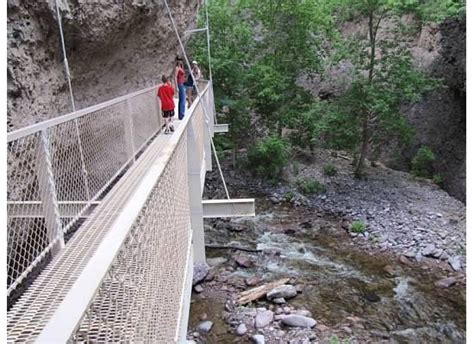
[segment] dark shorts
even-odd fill
[[[164,110],[163,109],[162,114],[164,118],[173,117],[175,115],[174,110]]]
[[[187,89],[191,89],[192,87],[192,95],[197,95],[197,90],[195,86],[187,86]]]

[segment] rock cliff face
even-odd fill
[[[400,144],[394,143],[386,146],[381,158],[386,165],[394,169],[409,171],[411,160],[421,145],[428,145],[436,155],[435,171],[443,177],[443,188],[453,196],[464,202],[466,193],[466,165],[465,161],[466,147],[466,94],[465,90],[466,36],[465,19],[450,19],[439,25],[430,23],[422,25],[412,15],[405,15],[400,22],[413,32],[407,42],[415,66],[442,80],[443,86],[425,97],[421,102],[402,107],[402,111],[416,130],[416,134],[410,146],[405,148],[400,152]],[[350,73],[353,67],[350,61],[346,61],[327,73],[324,78],[316,75],[301,78],[300,85],[309,90],[313,95],[321,98],[336,97],[345,91],[350,80]],[[366,19],[360,18],[345,24],[341,32],[346,36],[357,35],[368,36]],[[395,25],[389,21],[382,24],[379,39],[383,39]]]
[[[163,73],[171,73],[175,56],[180,50],[163,1],[128,0],[102,1],[76,0],[60,0],[60,6],[68,59],[71,73],[73,91],[77,110],[157,83]],[[7,24],[8,44],[8,68],[7,72],[8,102],[7,126],[10,131],[72,111],[64,66],[54,0],[28,1],[8,0],[8,20]],[[183,31],[195,26],[197,15],[201,0],[169,0],[169,5],[182,36]]]
[[[424,100],[405,109],[405,113],[409,121],[416,129],[416,134],[411,145],[398,155],[388,152],[385,158],[388,165],[393,168],[404,170],[409,170],[411,159],[421,145],[427,145],[432,149],[436,156],[434,168],[443,178],[443,186],[446,191],[463,202],[466,200],[466,93],[465,89],[466,41],[465,18],[446,21],[437,28],[432,28],[431,32],[425,37],[420,36],[419,45],[422,45],[437,36],[436,42],[437,57],[428,66],[430,73],[434,76],[442,79],[445,87],[426,96]]]

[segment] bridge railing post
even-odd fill
[[[210,109],[209,111],[211,115],[212,119],[211,124],[212,122],[212,133],[214,137],[214,124],[217,124],[216,117],[215,103],[214,98],[214,94],[212,81],[210,82],[209,93],[209,97]]]
[[[51,249],[52,255],[55,256],[64,246],[64,240],[60,217],[59,208],[56,189],[54,179],[53,170],[49,145],[48,128],[40,132],[40,140],[36,156],[37,164],[37,172],[40,195],[42,203],[43,214],[47,231],[47,237],[50,244],[58,238],[58,239]]]
[[[201,184],[201,161],[198,153],[196,136],[195,133],[195,128],[193,128],[192,121],[190,121],[186,129],[187,141],[187,153],[188,175],[188,183],[190,207],[191,223],[193,239],[193,255],[195,263],[206,263],[205,248],[204,235],[203,216]]]
[[[124,116],[123,115],[125,134],[125,143],[127,151],[127,157],[129,158],[133,158],[133,162],[135,162],[135,151],[133,135],[133,112],[132,105],[129,98],[126,101],[126,110],[123,112]]]
[[[203,101],[200,106],[206,107],[205,115],[203,117],[204,122],[203,124],[204,136],[203,134],[204,140],[205,161],[206,167],[206,171],[212,171],[212,152],[211,141],[213,134],[213,129],[214,125],[211,112],[210,113],[209,94],[209,87],[206,92],[203,96]]]

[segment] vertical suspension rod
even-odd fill
[[[73,94],[70,72],[68,63],[63,30],[62,25],[62,18],[60,13],[58,0],[55,0],[55,2],[57,17],[60,34],[61,43],[63,55],[63,60],[67,79],[70,96],[72,107],[73,112],[76,112],[75,102]],[[85,161],[79,127],[78,120],[76,119],[74,120],[80,155],[85,189],[87,201],[91,200],[90,190],[88,180],[88,172],[86,168]]]
[[[207,42],[208,58],[209,78],[211,82],[211,86],[212,84],[212,76],[211,63],[210,44],[210,31],[209,26],[208,7],[208,0],[205,0],[205,4],[206,22],[206,32]]]
[[[56,10],[58,20],[58,24],[59,28],[63,55],[63,60],[65,68],[68,84],[71,101],[73,112],[75,112],[76,111],[74,98],[73,94],[69,68],[66,51],[65,44],[64,36],[62,26],[62,18],[60,13],[58,0],[55,0]]]

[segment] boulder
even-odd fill
[[[207,264],[203,263],[199,263],[194,265],[193,274],[193,280],[192,282],[193,286],[194,286],[206,278],[206,277],[209,272],[209,267]]]
[[[385,272],[390,276],[395,276],[396,274],[396,270],[393,266],[389,265],[387,265],[383,268],[384,272]]]
[[[255,327],[258,328],[262,328],[268,325],[272,322],[274,317],[274,313],[272,311],[268,310],[263,310],[265,311],[258,311],[256,316],[255,319]]]
[[[206,321],[204,321],[198,324],[197,328],[196,326],[197,331],[201,332],[202,333],[208,333],[211,329],[213,325],[213,322],[208,320]]]
[[[423,256],[430,256],[435,252],[436,248],[434,244],[429,244],[421,252]]]
[[[457,271],[461,270],[461,261],[459,256],[457,256],[449,259],[448,262],[451,266],[453,270]]]
[[[245,284],[248,286],[253,286],[257,285],[260,281],[261,280],[257,277],[250,277],[246,279],[245,280]]]
[[[265,344],[265,340],[263,335],[254,335],[253,337],[252,335],[252,339],[255,344]]]
[[[307,317],[300,315],[295,314],[291,314],[291,315],[284,316],[281,320],[283,324],[284,324],[291,327],[298,327],[309,328],[313,327],[318,323],[313,318]]]
[[[282,304],[286,303],[286,300],[283,298],[276,298],[272,300],[272,302],[278,304]]]
[[[452,277],[447,277],[449,278],[444,278],[435,282],[435,286],[441,288],[447,288],[451,286],[456,283],[456,278]]]
[[[235,258],[235,262],[240,266],[245,268],[249,268],[254,265],[250,258],[246,256],[240,255]]]
[[[227,259],[223,257],[216,257],[214,258],[207,258],[207,262],[210,267],[212,267],[220,265],[227,262]]]
[[[238,334],[236,335],[242,336],[247,333],[248,330],[245,324],[243,323],[241,323],[237,328],[236,333]]]
[[[291,285],[282,285],[273,289],[269,292],[267,294],[267,299],[271,300],[279,298],[284,298],[286,299],[291,298],[297,295],[297,291],[295,287]]]

